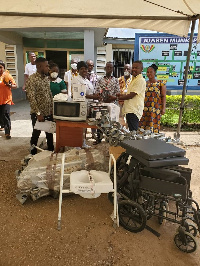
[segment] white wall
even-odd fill
[[[84,30],[84,60],[87,61],[88,59],[92,59],[90,60],[94,61],[94,31],[92,30]]]
[[[113,57],[112,44],[107,44],[106,47],[106,62],[110,62],[109,61],[113,62]]]
[[[5,63],[5,58],[6,60],[5,55],[5,43],[1,42],[0,43],[0,60],[3,60]]]

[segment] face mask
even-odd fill
[[[78,64],[74,63],[72,65],[71,63],[71,68],[75,70],[77,69],[77,65]]]
[[[127,71],[124,71],[124,76],[129,76],[131,74]]]
[[[58,74],[57,72],[53,72],[49,75],[51,75],[51,78],[57,78]]]

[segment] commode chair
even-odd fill
[[[113,214],[114,226],[119,226],[118,215],[117,193],[116,170],[116,161],[113,155],[114,154],[110,154],[109,165],[109,172],[107,172],[92,170],[88,171],[84,170],[72,172],[70,175],[70,189],[63,189],[63,184],[64,168],[67,163],[65,163],[65,153],[63,153],[62,158],[61,170],[60,187],[59,203],[58,222],[58,230],[61,230],[61,213],[62,197],[63,193],[73,193],[78,194],[84,198],[92,199],[99,197],[103,193],[107,193],[112,192],[114,195],[114,209]],[[112,183],[110,178],[111,166],[114,167],[114,178]],[[113,166],[111,165],[113,160]]]

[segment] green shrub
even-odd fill
[[[165,115],[162,116],[161,120],[161,124],[165,126],[173,126],[178,123],[179,117],[180,107],[182,96],[183,95],[167,95],[166,98],[166,111]],[[182,124],[200,124],[200,96],[191,96],[187,95],[189,96],[185,96],[184,110],[182,118]]]

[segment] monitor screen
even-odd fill
[[[80,111],[80,104],[78,103],[61,102],[60,102],[54,102],[54,115],[58,116],[69,117],[79,117]]]

